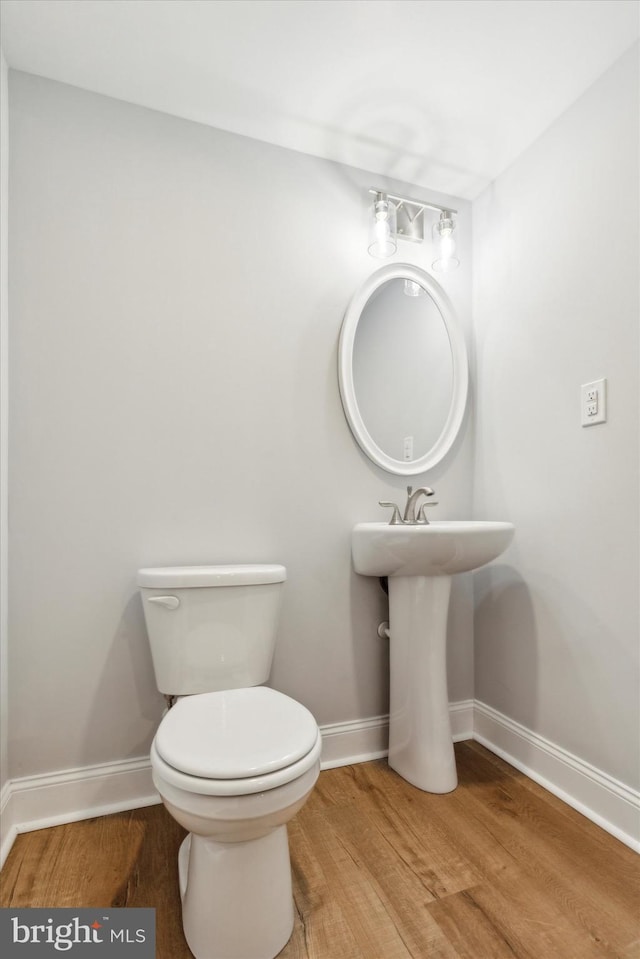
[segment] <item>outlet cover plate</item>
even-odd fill
[[[598,424],[606,422],[607,417],[606,400],[606,378],[581,385],[581,425],[584,427]]]

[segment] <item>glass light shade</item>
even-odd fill
[[[386,198],[384,194],[378,194],[371,210],[371,221],[368,251],[371,256],[378,258],[384,258],[392,256],[396,251],[397,247],[396,232],[396,206]]]
[[[431,267],[438,272],[450,272],[456,269],[460,262],[456,255],[455,222],[451,216],[446,213],[442,213],[439,220],[433,225],[433,237],[436,255]]]

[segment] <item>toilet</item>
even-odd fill
[[[312,713],[290,697],[263,685],[268,679],[275,647],[277,622],[286,569],[274,564],[153,568],[139,570],[138,577],[157,685],[172,703],[160,723],[150,750],[153,781],[169,813],[189,832],[179,850],[178,867],[184,934],[195,959],[274,959],[291,936],[294,918],[287,823],[304,804],[318,779],[322,738]]]

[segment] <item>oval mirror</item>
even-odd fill
[[[452,305],[441,286],[424,271],[407,264],[394,264],[378,271],[368,278],[350,302],[343,321],[339,346],[339,387],[346,418],[358,444],[374,463],[393,474],[412,475],[424,472],[439,463],[452,446],[463,420],[468,388],[468,366],[465,342]]]

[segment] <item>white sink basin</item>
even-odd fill
[[[514,535],[514,526],[507,522],[479,521],[434,521],[426,525],[391,525],[381,522],[360,523],[354,526],[352,534],[352,556],[355,571],[363,575],[378,576],[429,576],[450,575],[475,569],[493,560],[507,548]]]

